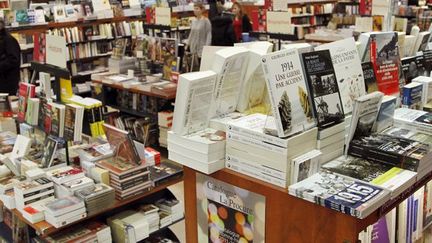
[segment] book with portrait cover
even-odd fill
[[[377,186],[335,173],[323,170],[322,170],[308,178],[289,187],[289,194],[320,205],[359,218],[364,218],[383,205],[382,204],[390,199],[390,191],[381,187]]]
[[[322,50],[302,54],[302,58],[306,77],[307,77],[309,92],[308,92],[311,97],[314,116],[316,117],[319,129],[324,129],[340,123],[344,121],[344,114],[343,107],[336,78],[330,53],[328,50]]]
[[[310,104],[310,98],[308,94],[306,82],[302,69],[300,57],[297,49],[285,49],[262,56],[262,66],[267,85],[268,92],[272,108],[272,112],[276,123],[277,135],[280,137],[286,137],[310,129],[315,125]]]
[[[138,153],[131,136],[128,132],[107,124],[104,124],[104,128],[107,139],[110,144],[115,150],[115,154],[121,157],[130,163],[140,165],[141,161]]]
[[[374,70],[377,81],[378,90],[382,92],[387,95],[391,95],[399,92],[399,61],[400,63],[398,44],[398,34],[395,32],[380,32],[370,34],[370,59],[373,65]]]
[[[341,96],[345,114],[350,114],[353,108],[354,100],[359,97],[365,94],[365,86],[362,67],[356,46],[354,38],[352,37],[322,45],[320,45],[314,49],[317,50],[329,50],[330,52],[336,76],[337,82]]]
[[[265,208],[266,200],[264,196],[209,177],[202,174],[198,174],[196,182],[197,196],[197,206],[198,242],[243,242],[247,243],[258,242],[264,242],[265,236]]]

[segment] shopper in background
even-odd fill
[[[211,34],[211,24],[208,18],[203,15],[205,9],[204,5],[200,2],[196,2],[194,5],[194,12],[196,19],[192,21],[191,28],[187,43],[190,52],[193,56],[197,56],[200,61],[202,52],[204,46],[211,44],[212,35]]]
[[[249,17],[245,14],[244,14],[241,6],[239,2],[234,2],[232,6],[231,10],[234,15],[233,24],[234,31],[237,43],[238,41],[239,43],[242,39],[242,33],[249,33],[252,29],[252,25],[251,25]]]
[[[20,64],[21,52],[20,47],[16,39],[7,32],[5,27],[5,23],[3,19],[0,19],[0,93],[8,93],[11,95],[16,95],[20,78]]]
[[[233,46],[236,41],[236,39],[233,28],[233,17],[231,13],[224,12],[224,0],[217,0],[215,6],[216,8],[216,12],[211,19],[212,29],[212,46]]]

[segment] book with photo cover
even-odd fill
[[[46,136],[43,154],[41,161],[41,167],[44,168],[48,168],[52,165],[53,161],[56,156],[56,152],[58,145],[58,141],[52,137],[50,136],[48,136],[47,138]]]
[[[414,57],[406,57],[401,59],[402,71],[403,73],[407,84],[410,83],[411,83],[412,79],[417,78],[415,77],[420,76],[417,73],[417,67],[416,58]]]
[[[150,175],[152,182],[153,186],[157,186],[169,180],[181,177],[183,173],[183,171],[182,167],[173,163],[168,161],[165,161],[161,163],[162,164],[151,166],[149,167]]]
[[[370,135],[377,119],[382,99],[383,99],[384,94],[376,90],[376,92],[362,96],[356,99],[355,102],[351,120],[350,128],[347,139],[346,143],[345,154],[347,153],[348,147],[352,139]]]
[[[404,107],[413,109],[422,110],[421,109],[423,105],[422,97],[423,93],[423,84],[417,82],[412,82],[403,86],[402,99],[402,107]]]
[[[381,133],[397,137],[401,137],[417,141],[423,143],[427,144],[432,147],[432,135],[424,133],[420,131],[416,131],[415,128],[407,129],[409,128],[395,127],[390,127]]]
[[[370,59],[373,65],[374,70],[377,81],[378,90],[382,92],[387,95],[398,94],[399,92],[399,68],[400,62],[398,44],[398,34],[395,32],[381,32],[379,33],[374,33],[370,34]]]
[[[262,66],[267,85],[268,94],[271,102],[272,110],[278,137],[287,137],[307,130],[315,126],[315,122],[312,115],[310,96],[308,95],[306,82],[297,49],[285,49],[262,56]]]
[[[308,178],[289,187],[289,194],[320,205],[361,219],[366,217],[380,207],[390,199],[390,191],[378,186],[377,186],[334,173],[322,170],[320,172],[315,174]]]
[[[345,114],[350,114],[352,111],[355,99],[365,94],[365,82],[363,76],[363,72],[359,56],[357,50],[354,38],[352,37],[341,40],[325,44],[320,45],[314,49],[317,50],[329,50],[331,55],[338,85],[342,101]]]
[[[344,122],[344,113],[342,103],[330,53],[328,50],[322,50],[302,54],[303,63],[305,72],[308,82],[309,94],[312,99],[312,104],[314,115],[317,120],[319,130],[320,129],[324,129],[330,127],[339,123]]]
[[[119,156],[126,160],[127,162],[139,165],[141,164],[140,158],[133,141],[130,134],[127,131],[121,130],[113,126],[104,123],[104,128],[107,139],[110,144],[113,148],[115,156]]]
[[[364,78],[365,84],[366,93],[371,93],[375,91],[378,91],[378,89],[376,81],[376,77],[374,71],[373,66],[371,62],[363,62],[362,65],[363,74]]]
[[[392,126],[393,126],[393,118],[397,103],[397,98],[394,96],[384,96],[381,103],[376,121],[374,126],[373,131],[379,133]]]
[[[291,184],[294,184],[305,179],[318,172],[319,171],[320,163],[319,164],[320,157],[322,153],[318,150],[313,150],[311,151],[293,159],[292,158],[291,167]]]

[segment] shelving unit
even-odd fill
[[[383,216],[394,208],[401,202],[432,179],[432,172],[428,174],[399,196],[384,205],[364,219],[359,219],[324,207],[293,196],[289,195],[287,189],[281,188],[227,169],[223,169],[210,175],[210,177],[261,195],[265,196],[265,223],[270,226],[265,227],[265,242],[299,242],[299,238],[303,242],[331,242],[356,243],[358,239],[358,234],[368,226],[374,223]],[[197,235],[197,204],[196,177],[199,172],[184,166],[185,207],[192,210],[186,210],[186,237],[190,243],[198,243]]]

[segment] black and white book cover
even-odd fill
[[[417,69],[417,76],[426,76],[426,71],[425,58],[423,54],[424,53],[421,53],[415,56],[415,57]]]
[[[394,96],[384,96],[383,98],[380,106],[378,115],[374,126],[373,131],[379,133],[393,125],[393,118],[397,103],[397,98]]]
[[[404,75],[406,82],[407,83],[411,83],[412,79],[416,78],[418,76],[416,58],[414,57],[406,57],[401,59],[402,71]]]
[[[302,54],[303,63],[305,72],[308,82],[309,93],[312,99],[312,105],[315,116],[316,117],[319,129],[324,129],[344,121],[344,113],[342,103],[330,53],[328,50],[322,50]]]
[[[324,170],[319,171],[321,172],[315,174],[308,178],[289,187],[289,194],[326,207],[335,210],[342,212],[346,214],[360,218],[363,218],[367,216],[379,207],[390,198],[390,191],[380,187],[348,177]]]
[[[263,56],[262,61],[262,65],[267,84],[270,100],[272,107],[272,112],[275,119],[277,132],[279,137],[286,137],[312,128],[315,124],[310,107],[310,99],[307,91],[307,87],[303,72],[299,55],[297,49],[288,49],[271,53]]]
[[[352,37],[326,44],[319,45],[315,50],[329,50],[331,55],[338,85],[343,105],[343,110],[346,114],[350,114],[353,108],[354,100],[362,95],[366,94],[362,67],[356,46],[354,38]]]
[[[375,91],[378,91],[377,83],[376,82],[376,77],[374,72],[373,67],[371,62],[363,62],[362,65],[363,74],[364,78],[366,93],[371,93]]]
[[[425,76],[431,77],[432,65],[432,50],[426,50],[424,51],[423,52],[424,60],[425,72]]]

